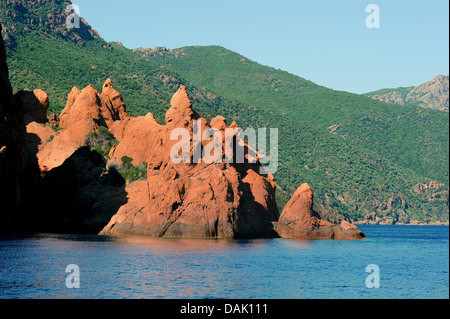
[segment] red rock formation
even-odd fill
[[[275,229],[281,237],[290,238],[303,238],[326,239],[363,239],[364,235],[356,226],[344,221],[340,225],[336,225],[322,219],[318,213],[313,210],[313,192],[311,188],[308,184],[304,184],[299,187],[285,207],[278,221],[274,225]]]
[[[201,118],[192,108],[192,104],[183,85],[171,100],[171,107],[166,114],[166,125],[159,125],[151,114],[144,117],[130,118],[115,123],[110,129],[121,143],[110,152],[111,160],[117,160],[124,156],[132,157],[135,165],[142,162],[148,163],[147,180],[134,183],[128,187],[128,203],[122,207],[100,234],[136,234],[160,237],[188,237],[227,238],[276,236],[271,222],[277,220],[278,214],[274,199],[275,186],[273,176],[263,177],[255,172],[260,166],[256,163],[251,169],[229,164],[183,163],[175,164],[170,157],[170,149],[178,142],[169,140],[173,128],[188,128],[192,141],[193,127],[193,120],[201,120],[201,131],[210,127],[206,120]],[[222,118],[220,128],[225,123]]]
[[[121,96],[113,87],[109,78],[103,86],[103,93],[101,94],[91,85],[80,91],[78,88],[74,87],[69,94],[67,103],[59,119],[59,126],[62,130],[59,132],[54,132],[52,140],[48,140],[49,129],[41,130],[42,134],[38,132],[36,126],[30,128],[31,131],[41,137],[41,143],[37,156],[40,169],[45,172],[59,166],[79,148],[86,145],[85,136],[94,132],[101,126],[111,127],[115,121],[128,118],[125,105]]]
[[[302,184],[280,216],[275,201],[276,186],[273,175],[260,175],[259,154],[243,141],[237,141],[245,147],[246,159],[254,158],[257,162],[233,163],[174,163],[170,157],[171,149],[179,141],[171,140],[171,134],[175,128],[186,128],[192,144],[196,131],[194,120],[200,121],[200,133],[212,127],[223,133],[227,127],[226,118],[215,117],[210,124],[193,110],[191,101],[183,85],[173,97],[163,125],[159,124],[151,114],[139,117],[129,117],[121,95],[112,87],[111,80],[106,80],[101,94],[91,85],[82,90],[75,88],[69,93],[67,104],[60,117],[53,117],[52,121],[59,126],[59,130],[33,121],[27,125],[29,139],[27,145],[30,161],[33,157],[43,176],[41,192],[58,193],[57,207],[64,207],[61,217],[57,208],[48,208],[47,221],[38,223],[47,225],[51,231],[88,231],[101,230],[100,234],[115,235],[132,234],[159,237],[188,237],[211,238],[276,237],[357,239],[364,237],[355,226],[345,222],[338,226],[323,220],[312,209],[312,189]],[[100,157],[91,155],[86,145],[86,135],[97,131],[100,126],[108,127],[119,143],[110,150],[110,162],[106,168]],[[126,190],[117,180],[113,163],[120,163],[124,156],[132,158],[133,165],[147,163],[147,179],[127,184]],[[107,194],[119,194],[120,200],[110,201]],[[204,149],[209,140],[200,142]],[[194,151],[190,149],[190,157],[192,161]],[[230,127],[238,128],[234,121]],[[225,148],[223,137],[221,148]]]
[[[107,79],[104,83],[101,96],[105,103],[105,105],[108,110],[103,110],[102,114],[104,115],[107,122],[108,126],[110,126],[112,122],[118,120],[122,120],[129,117],[128,113],[126,111],[126,106],[123,100],[122,96],[119,92],[115,90],[111,82],[111,79]]]
[[[98,233],[125,202],[126,198],[125,187],[125,180],[115,171],[106,171],[106,159],[95,152],[91,152],[86,145],[86,135],[96,132],[100,126],[111,126],[116,121],[129,118],[121,95],[111,86],[111,81],[107,79],[101,94],[91,85],[82,90],[73,88],[69,94],[67,104],[60,116],[50,116],[51,123],[46,124],[40,123],[30,114],[24,114],[35,120],[27,124],[26,146],[31,170],[29,179],[34,189],[27,194],[27,202],[34,203],[31,207],[25,204],[22,228],[27,226],[33,231],[92,233]],[[36,103],[35,99],[19,99],[24,103]],[[52,193],[52,200],[42,202],[41,197],[47,197]],[[41,212],[38,217],[27,212],[37,210]],[[25,109],[31,112],[36,109],[27,105]]]

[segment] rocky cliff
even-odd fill
[[[393,89],[387,89],[365,94],[374,99],[390,103],[421,106],[425,108],[429,108],[448,112],[449,108],[449,76],[439,75],[429,81],[414,87],[410,87]]]
[[[8,68],[6,62],[6,54],[3,41],[0,38],[0,231],[7,231],[20,206],[22,191],[22,183],[23,177],[26,167],[26,155],[24,145],[25,128],[23,111],[21,103],[14,98],[10,82],[8,76]],[[0,32],[3,27],[0,23]]]

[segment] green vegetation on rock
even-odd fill
[[[91,151],[95,151],[104,157],[109,158],[109,154],[112,147],[117,145],[118,141],[114,137],[112,133],[105,127],[101,126],[98,130],[98,132],[91,133],[86,136],[86,143],[91,149]]]
[[[137,166],[133,166],[132,163],[133,159],[129,157],[125,156],[121,158],[121,162],[122,163],[117,166],[117,171],[121,174],[124,179],[131,183],[132,182],[139,180],[145,180],[147,177],[147,168],[148,164],[144,162],[143,163],[139,163]]]

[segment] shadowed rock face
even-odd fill
[[[364,235],[356,226],[344,221],[340,225],[336,225],[322,219],[318,213],[313,210],[313,193],[311,188],[308,184],[304,184],[299,187],[285,207],[278,221],[274,225],[275,229],[281,237],[290,238],[303,238],[326,239],[365,239]]]
[[[125,181],[116,170],[105,171],[106,160],[96,152],[91,152],[88,147],[82,147],[77,150],[60,166],[51,170],[37,183],[33,194],[28,197],[33,200],[27,211],[38,212],[40,213],[29,214],[26,219],[28,223],[27,228],[31,230],[38,230],[42,232],[71,233],[80,233],[97,234],[110,220],[120,207],[126,203]],[[43,202],[42,198],[49,198]]]
[[[0,231],[8,231],[11,224],[20,206],[22,191],[22,181],[26,166],[26,155],[24,145],[25,128],[24,123],[22,106],[20,101],[15,101],[8,75],[8,70],[6,62],[6,54],[3,41],[0,37]],[[2,28],[0,23],[0,34]]]
[[[20,100],[24,109],[24,119],[25,125],[31,122],[42,123],[42,124],[48,122],[46,113],[49,107],[49,99],[47,95],[44,91],[38,89],[33,91],[21,91],[15,94],[15,98]]]
[[[25,114],[25,118],[34,119],[26,125],[27,132],[25,142],[30,168],[25,202],[21,216],[21,230],[69,233],[89,233],[96,234],[103,229],[120,207],[126,203],[125,181],[115,169],[108,169],[106,159],[86,147],[86,135],[96,132],[100,126],[108,127],[114,122],[128,117],[121,95],[115,91],[110,80],[106,81],[101,94],[91,85],[82,90],[73,88],[69,94],[67,104],[60,117],[52,116],[50,125],[44,125],[34,114],[41,99],[29,97],[37,91],[24,93],[26,98],[20,98],[21,102],[32,104],[24,107],[31,112]],[[34,214],[37,210],[41,214]]]

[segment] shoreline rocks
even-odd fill
[[[286,238],[317,239],[339,239],[343,240],[356,239],[364,239],[365,235],[354,225],[346,221],[342,221],[340,225],[333,224],[321,218],[319,214],[313,210],[313,192],[311,188],[308,184],[302,184],[293,195],[284,208],[278,221],[274,223],[274,228],[281,237]]]

